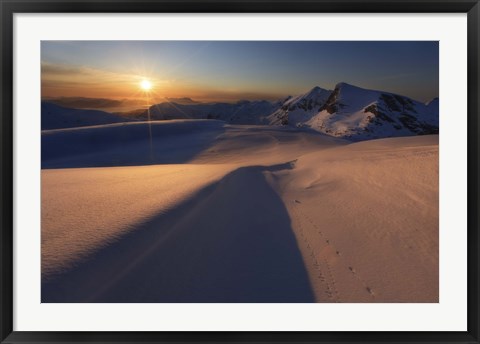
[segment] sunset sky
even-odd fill
[[[438,96],[438,77],[439,61],[438,42],[389,42],[261,41],[43,41],[41,48],[42,98],[69,97],[78,97],[139,100],[144,101],[146,96],[140,85],[143,80],[151,82],[152,88],[148,96],[148,103],[160,102],[167,97],[187,97],[201,101],[224,101],[231,102],[243,99],[258,99],[277,100],[289,95],[301,94],[316,86],[331,89],[339,82],[345,82],[366,88],[378,89],[408,96],[421,101],[427,101]]]

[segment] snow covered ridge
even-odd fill
[[[277,124],[309,127],[313,129],[332,136],[344,138],[355,141],[378,138],[431,134],[438,134],[438,97],[427,104],[413,100],[407,97],[387,92],[363,89],[346,83],[338,83],[333,91],[329,91],[316,87],[304,95],[286,100],[282,107],[268,117],[270,124]]]
[[[319,131],[333,136],[347,138],[355,141],[360,140],[389,137],[434,134],[438,134],[439,128],[439,122],[438,99],[426,104],[411,99],[407,97],[387,92],[364,89],[344,83],[338,83],[318,112],[307,121],[296,125],[305,125]]]
[[[41,106],[41,129],[44,130],[69,128],[98,125],[116,123],[129,121],[131,120],[103,111],[96,110],[78,109],[68,108],[45,101],[42,101]]]
[[[282,125],[300,125],[306,122],[316,115],[325,104],[332,92],[331,90],[326,90],[316,86],[308,92],[302,95],[287,98],[275,112],[268,116],[268,120],[269,124]]]
[[[269,124],[265,117],[276,110],[278,104],[263,100],[255,101],[242,100],[235,103],[202,103],[192,104],[180,103],[169,101],[151,106],[149,110],[151,119],[157,120],[180,119],[216,119],[225,121],[232,124],[243,124],[248,125]],[[146,110],[143,116],[144,120],[148,115]]]
[[[433,134],[439,134],[439,100],[436,98],[425,104],[407,97],[387,92],[365,89],[341,82],[332,91],[316,86],[306,93],[275,102],[262,100],[256,101],[239,101],[235,103],[198,103],[188,98],[174,98],[152,106],[139,115],[133,116],[120,116],[101,111],[68,109],[47,103],[42,103],[42,130],[68,127],[114,123],[122,121],[145,120],[149,117],[153,120],[192,119],[217,119],[232,124],[261,125],[275,125],[310,128],[329,135],[355,141],[379,138]]]

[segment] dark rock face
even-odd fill
[[[319,86],[313,88],[307,93],[294,97],[288,97],[284,100],[278,103],[278,108],[272,113],[266,116],[265,124],[282,125],[301,126],[312,117],[319,113],[326,100],[332,91],[320,88]]]
[[[407,114],[402,114],[399,118],[400,122],[407,128],[412,132],[418,135],[437,134],[438,134],[439,131],[438,127],[436,127],[427,123],[421,122],[414,116]]]
[[[332,114],[337,112],[340,104],[337,101],[339,94],[340,90],[339,88],[335,88],[335,90],[331,93],[326,102],[321,108],[320,111],[326,110],[329,114]]]
[[[417,113],[413,105],[414,105],[411,99],[397,95],[383,94],[380,96],[380,100],[384,102],[387,107],[389,111],[397,112],[401,112],[403,113],[407,111]]]
[[[407,97],[386,92],[364,89],[345,83],[339,83],[321,108],[321,112],[315,121],[311,122],[317,130],[327,134],[355,141],[396,136],[438,134],[438,109],[436,112],[434,105],[430,106]]]
[[[409,98],[396,95],[382,93],[377,102],[368,106],[364,109],[364,113],[368,113],[370,114],[367,118],[369,125],[363,129],[365,132],[374,134],[375,130],[374,127],[389,124],[397,131],[406,129],[412,134],[417,135],[438,134],[439,130],[438,125],[433,125],[422,120],[415,108],[414,102]]]
[[[398,105],[396,100],[393,96],[385,94],[383,94],[380,96],[380,100],[384,102],[387,107],[389,111],[400,112],[401,110],[401,109]]]
[[[369,112],[375,115],[374,117],[369,117],[372,119],[369,121],[379,125],[382,125],[382,121],[386,121],[392,123],[396,122],[392,119],[392,118],[388,116],[383,112],[379,110],[376,104],[373,104],[364,109],[364,112]]]

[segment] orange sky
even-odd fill
[[[71,97],[107,98],[112,99],[141,99],[153,104],[166,98],[173,98],[188,97],[200,101],[236,101],[240,99],[259,99],[276,100],[284,96],[283,94],[262,92],[248,92],[230,87],[219,89],[205,84],[172,79],[162,79],[151,73],[119,73],[91,68],[48,63],[42,61],[42,98]],[[152,89],[147,93],[139,87],[143,80],[149,80],[152,84]]]
[[[41,41],[42,98],[69,97],[79,97],[120,99],[141,99],[151,104],[166,98],[188,97],[198,101],[230,101],[263,99],[268,100],[279,100],[288,95],[299,95],[316,86],[332,90],[338,82],[346,82],[361,87],[391,92],[426,101],[438,96],[438,42],[428,42],[308,41]],[[148,95],[140,89],[142,79],[149,79],[153,86],[152,90]]]

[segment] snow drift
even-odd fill
[[[104,111],[94,110],[68,108],[51,103],[43,101],[41,105],[41,129],[43,130],[89,126],[130,121],[130,119],[115,115]]]
[[[253,126],[227,125],[222,122],[186,120],[151,123],[153,147],[158,150],[156,158],[167,163],[150,165],[148,123],[117,124],[83,128],[45,131],[42,136],[46,157],[42,172],[42,302],[438,302],[438,136],[429,136],[376,140],[352,144],[308,129],[297,129],[286,126]],[[124,166],[114,167],[115,150],[123,160],[115,162]],[[93,165],[104,167],[84,168]]]

